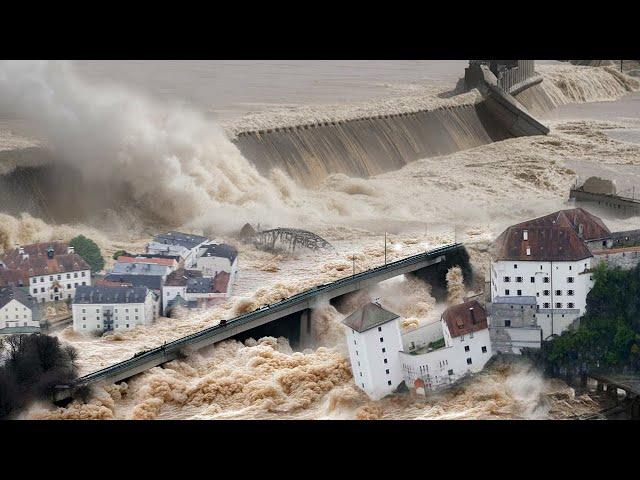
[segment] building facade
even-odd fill
[[[344,319],[342,323],[347,327],[347,340],[354,380],[357,386],[367,393],[370,398],[377,400],[395,391],[403,379],[398,359],[398,354],[402,349],[402,342],[398,315],[388,311],[377,304],[369,303]]]
[[[509,299],[513,299],[514,307],[520,308],[518,297],[532,297],[536,299],[535,321],[542,330],[543,339],[560,334],[574,323],[585,311],[587,294],[593,286],[592,270],[595,266],[594,257],[588,246],[588,241],[606,242],[610,232],[600,219],[581,209],[572,209],[558,212],[510,227],[497,238],[494,257],[491,264],[491,302],[509,306]]]
[[[206,308],[224,302],[229,296],[229,274],[225,272],[219,272],[213,277],[204,277],[200,271],[180,269],[169,276],[163,288],[163,314],[168,317],[172,308],[177,305],[189,308]]]
[[[59,242],[53,242],[21,246],[8,252],[3,256],[2,260],[7,269],[22,272],[24,284],[29,286],[29,294],[40,303],[72,299],[78,286],[91,286],[91,273],[89,265],[67,245]]]
[[[430,348],[424,348],[409,352],[404,351],[399,353],[399,358],[405,383],[410,388],[422,389],[424,393],[444,387],[471,373],[480,372],[493,354],[486,312],[477,301],[473,300],[447,308],[441,318],[442,339],[439,345],[434,345]]]
[[[139,325],[151,325],[155,317],[156,305],[156,299],[154,293],[145,287],[127,287],[85,286],[77,289],[72,308],[73,316],[73,331],[85,333],[90,332],[124,331],[129,330]]]
[[[26,293],[24,288],[13,286],[0,287],[0,334],[33,333],[40,331],[40,311],[37,303],[35,299]]]
[[[195,260],[198,254],[198,248],[210,240],[206,237],[178,232],[172,231],[164,234],[156,235],[153,239],[147,246],[147,253],[151,254],[166,255],[172,256],[177,254],[183,261],[184,268],[191,268],[195,265]]]
[[[237,257],[237,249],[231,245],[223,244],[208,244],[200,247],[196,261],[196,269],[201,271],[204,277],[213,277],[220,272],[226,272],[230,277],[230,286],[234,283],[237,275],[238,264]]]

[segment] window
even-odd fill
[[[511,320],[505,320],[505,327],[510,327],[511,325]]]
[[[543,283],[549,283],[549,277],[544,277],[543,279]]]
[[[448,375],[453,375],[454,371],[453,373],[453,369],[449,369],[448,371]]]
[[[516,277],[516,283],[522,283],[523,279],[522,277]]]
[[[379,339],[381,343],[384,341],[383,337],[379,337],[381,338]]]
[[[561,309],[562,307],[562,303],[558,302],[555,304],[557,309]]]
[[[516,264],[514,264],[513,268],[516,269],[518,268],[518,265]]]
[[[467,358],[466,361],[468,365],[471,365],[472,364],[472,360],[471,358]]]
[[[391,386],[392,384],[392,382],[390,381],[388,381],[388,385]]]
[[[386,369],[386,374],[389,374],[390,372],[390,370],[388,369]]]
[[[57,275],[57,280],[61,280],[61,275]]]
[[[354,340],[354,345],[357,345],[357,343],[355,339]]]
[[[70,273],[67,273],[66,276],[67,280],[68,279],[72,278],[70,277]]]
[[[385,364],[389,363],[388,362],[387,358],[385,358],[384,361]]]
[[[535,277],[531,276],[533,277],[530,277],[530,279],[531,283],[535,283]]]
[[[505,289],[505,296],[509,296],[510,293],[508,292],[510,292],[509,289]]]
[[[470,347],[468,345],[464,347],[465,351],[465,352],[469,352],[470,351]]]
[[[546,309],[550,308],[550,304],[548,303],[544,303],[543,306],[544,309]]]
[[[33,291],[34,295],[35,294],[38,292],[37,288],[34,288]]]
[[[543,290],[543,296],[548,296],[550,295],[550,291],[548,290]]]
[[[530,247],[527,247],[526,250],[526,255],[529,256],[531,255],[531,251]]]
[[[486,346],[482,346],[482,353],[487,353],[487,348]]]
[[[81,272],[81,276],[84,277],[85,277],[85,272],[83,272],[85,271]]]
[[[509,276],[505,276],[503,279],[503,280],[505,283],[509,283],[510,282],[510,278]]]
[[[555,293],[556,296],[560,296],[562,295],[562,291],[560,290],[556,290]]]
[[[521,289],[517,290],[517,295],[520,296],[522,295],[522,291],[520,290]]]
[[[574,303],[570,302],[567,304],[567,308],[574,308]]]
[[[380,327],[378,327],[378,331],[381,332],[382,330],[382,328]],[[137,312],[137,309],[136,310]]]
[[[569,266],[569,270],[572,270],[572,266]]]
[[[43,287],[41,287],[41,292],[44,293],[45,292],[45,288]]]
[[[382,353],[386,353],[386,348],[382,348]]]

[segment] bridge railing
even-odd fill
[[[310,296],[324,291],[328,292],[339,288],[344,285],[368,278],[383,270],[390,270],[423,261],[460,248],[462,244],[456,243],[442,246],[429,251],[392,262],[346,277],[337,280],[331,283],[316,286],[270,305],[266,305],[255,310],[227,320],[224,325],[218,324],[167,343],[163,345],[138,354],[134,357],[114,364],[81,377],[75,381],[75,385],[85,384],[114,372],[125,369],[134,368],[145,363],[151,357],[169,352],[176,352],[198,339],[204,339],[221,331],[242,325],[268,313],[281,311],[301,301]]]

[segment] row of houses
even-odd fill
[[[345,319],[350,359],[355,383],[374,400],[398,390],[402,384],[423,393],[446,386],[471,373],[479,372],[495,352],[519,354],[526,348],[540,348],[542,343],[577,325],[586,308],[588,294],[594,285],[593,270],[600,262],[629,269],[640,262],[637,231],[612,233],[601,219],[579,207],[556,212],[508,227],[494,242],[490,272],[490,300],[484,307],[476,299],[446,308],[438,323],[403,333],[399,316],[374,303],[367,304]]]
[[[237,275],[237,250],[233,246],[214,242],[205,237],[173,231],[155,236],[147,246],[145,254],[123,254],[102,279],[97,280],[95,286],[78,289],[73,305],[73,329],[80,332],[99,332],[128,330],[140,325],[150,325],[158,315],[171,316],[178,307],[192,309],[207,308],[224,301],[231,295],[233,283]]]

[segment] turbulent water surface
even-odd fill
[[[611,132],[630,132],[638,127],[638,111],[628,105],[636,103],[637,82],[602,68],[545,65],[540,68],[545,80],[538,91],[522,101],[540,109],[551,128],[550,135],[479,142],[359,178],[327,170],[308,183],[293,173],[302,165],[264,171],[245,158],[231,140],[238,125],[265,125],[271,122],[306,122],[415,108],[437,109],[476,104],[475,92],[451,97],[465,63],[373,62],[350,65],[229,64],[230,74],[210,65],[190,64],[183,70],[175,64],[135,63],[128,72],[122,65],[88,63],[79,65],[49,63],[0,65],[0,110],[2,114],[0,161],[0,197],[25,200],[0,206],[0,249],[37,240],[68,239],[80,232],[95,239],[108,257],[117,249],[141,250],[152,232],[171,226],[204,233],[235,243],[233,235],[247,220],[265,226],[302,226],[324,236],[336,249],[321,253],[271,254],[240,244],[240,269],[234,298],[216,309],[158,321],[151,327],[96,337],[76,334],[68,328],[56,334],[78,348],[81,372],[88,372],[259,306],[352,273],[354,259],[358,271],[384,262],[384,231],[389,231],[389,259],[399,258],[457,239],[467,243],[476,275],[470,290],[481,291],[489,260],[487,245],[508,224],[563,207],[574,179],[597,170],[632,178],[640,174],[640,145]],[[367,298],[375,297],[405,318],[405,329],[436,321],[443,307],[431,296],[429,286],[411,278],[399,278],[353,298],[340,312],[329,304],[315,307],[316,346],[303,352],[294,352],[286,339],[231,340],[140,375],[125,384],[99,387],[88,404],[74,403],[61,410],[37,404],[25,415],[32,418],[558,418],[596,408],[587,397],[574,397],[566,385],[545,379],[528,365],[497,365],[453,390],[426,400],[409,396],[393,396],[378,402],[368,401],[352,382],[340,320]],[[41,165],[77,172],[51,182],[22,173],[25,168]],[[639,228],[638,219],[604,218],[612,229]],[[26,202],[40,191],[46,200],[29,209]],[[227,80],[242,77],[252,87],[245,91]],[[211,119],[216,110],[225,121],[222,128]],[[73,197],[70,191],[86,193],[86,203]],[[9,195],[6,189],[19,183],[24,186]],[[66,180],[74,188],[59,190]]]

